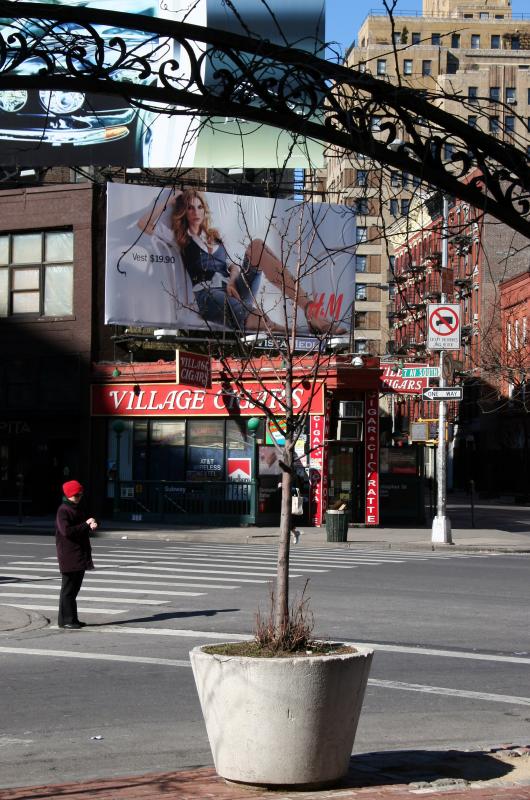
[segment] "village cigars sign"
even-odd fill
[[[365,505],[365,524],[370,525],[379,525],[379,392],[370,390],[366,394],[365,409],[365,476],[366,482]]]
[[[205,389],[170,383],[141,385],[119,384],[92,385],[91,410],[92,416],[225,416],[248,416],[263,415],[265,412],[248,398],[244,396],[234,387],[214,383],[210,389]],[[311,385],[308,381],[307,386],[299,385],[293,388],[293,409],[296,414],[309,410],[309,414],[322,414],[324,410],[324,387],[322,383]],[[247,382],[245,386],[246,391],[273,413],[285,414],[285,407],[282,402],[286,391],[281,383],[271,383],[265,387],[257,382]]]

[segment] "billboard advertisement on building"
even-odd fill
[[[172,167],[263,168],[319,166],[323,163],[323,144],[292,136],[284,130],[227,117],[211,118],[188,114],[183,107],[138,109],[123,96],[74,92],[18,90],[0,91],[0,163],[5,166],[112,165],[135,167]],[[121,79],[131,84],[159,84],[163,64],[166,76],[171,63],[171,82],[177,88],[192,86],[190,51],[174,39],[150,33],[142,29],[142,18],[156,17],[239,33],[321,54],[324,37],[324,0],[270,0],[265,4],[241,0],[234,9],[222,0],[114,0],[43,0],[51,5],[66,5],[138,14],[138,30],[124,30],[109,23],[90,27],[69,21],[51,28],[45,19],[0,19],[0,32],[8,59],[20,55],[20,43],[12,34],[22,33],[30,45],[38,39],[40,49],[52,51],[59,70],[87,72],[87,64],[97,63],[112,72],[119,61]],[[191,49],[201,66],[200,81],[214,93],[222,68],[236,76],[235,60],[221,56],[197,43]],[[266,60],[253,56],[253,77],[261,84],[269,80],[268,91],[274,91],[274,79],[278,95],[297,91],[295,74],[291,69],[291,77],[278,74]],[[28,74],[43,66],[42,58],[22,59],[17,71]],[[241,75],[235,79],[248,94],[248,79]],[[119,39],[126,41],[127,57],[124,61]],[[139,68],[147,63],[149,70]]]
[[[153,187],[112,183],[107,185],[107,224],[105,323],[172,329],[276,333],[280,335],[294,327],[301,334],[345,336],[349,335],[355,292],[355,257],[356,241],[355,216],[351,208],[337,204],[307,203],[290,200],[164,189]]]

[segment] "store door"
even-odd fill
[[[329,452],[328,487],[328,508],[340,500],[347,502],[350,513],[350,522],[364,522],[364,474],[363,447],[361,443],[346,444],[336,443],[330,445]]]

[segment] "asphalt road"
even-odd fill
[[[0,536],[0,604],[14,604],[50,618],[51,625],[31,631],[0,635],[1,726],[0,731],[0,787],[169,770],[212,763],[188,658],[189,649],[212,638],[219,640],[252,632],[257,605],[265,612],[275,565],[275,546],[107,540],[95,540],[94,553],[97,570],[86,577],[79,599],[80,617],[91,624],[85,630],[65,632],[56,628],[56,609],[59,584],[52,537],[5,535]],[[372,642],[377,649],[355,745],[355,752],[410,748],[459,748],[530,742],[530,694],[529,555],[483,555],[439,552],[353,551],[299,547],[292,552],[292,589],[300,591],[308,577],[316,635],[342,641]]]

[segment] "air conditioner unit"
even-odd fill
[[[515,98],[507,98],[506,102],[508,103],[506,104],[516,104],[516,102],[517,102]]]
[[[362,441],[363,423],[359,420],[339,420],[337,427],[337,441]]]
[[[339,403],[339,418],[344,419],[362,419],[364,415],[364,401],[344,401]]]
[[[474,321],[478,321],[479,319],[479,315],[478,313],[474,313],[473,315],[473,319]]]

